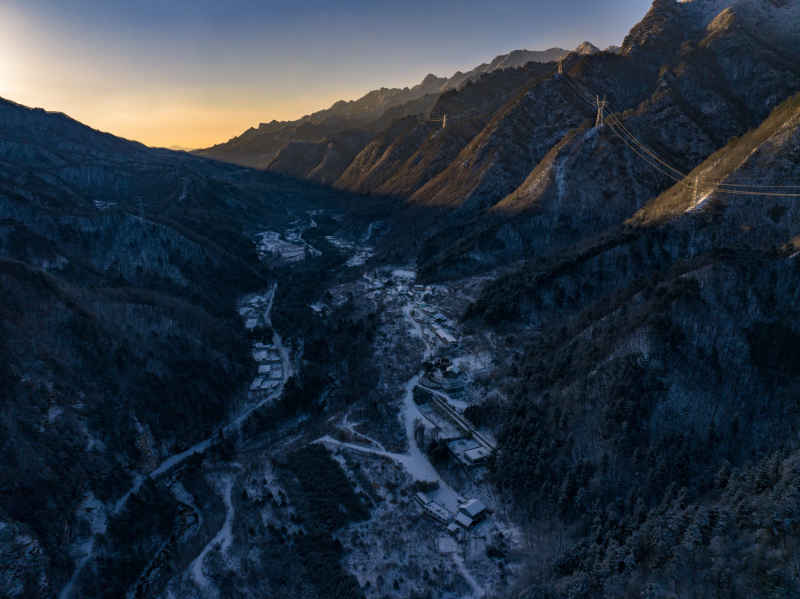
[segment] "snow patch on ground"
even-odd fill
[[[368,259],[374,255],[374,248],[366,245],[360,245],[350,241],[334,236],[326,236],[327,241],[336,248],[345,252],[352,252],[352,254],[344,265],[351,268],[365,264]]]
[[[76,511],[77,520],[88,523],[91,537],[80,539],[69,548],[70,557],[77,560],[76,568],[72,576],[59,594],[59,599],[67,599],[71,596],[74,585],[85,566],[93,556],[96,536],[104,534],[107,528],[107,514],[105,505],[90,491],[85,494]]]
[[[469,585],[473,592],[473,597],[478,598],[482,597],[486,594],[466,567],[462,556],[458,553],[453,553],[453,560],[459,572]]]
[[[703,195],[699,198],[697,202],[693,203],[690,207],[685,210],[685,213],[689,213],[699,211],[705,203],[713,194],[713,190]]]
[[[195,503],[193,495],[189,493],[180,481],[173,483],[170,489],[177,500],[193,509],[198,518],[197,524],[202,526],[203,518],[202,513]]]
[[[394,269],[391,274],[393,278],[398,279],[404,279],[410,281],[416,281],[416,272],[412,270],[408,269]]]

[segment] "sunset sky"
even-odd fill
[[[585,39],[601,47],[620,43],[630,27],[646,13],[650,0],[611,0],[601,3],[590,0],[405,1],[361,0],[320,1],[192,0],[0,0],[0,96],[23,104],[61,111],[93,127],[152,145],[199,148],[223,141],[262,121],[292,119],[328,106],[337,99],[355,99],[372,88],[412,86],[430,72],[444,76],[473,66],[516,48],[543,49],[554,46],[572,48]]]

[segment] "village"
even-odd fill
[[[512,580],[518,561],[515,556],[522,543],[519,532],[495,496],[487,480],[487,464],[498,446],[488,430],[480,430],[464,414],[469,407],[483,401],[492,390],[490,375],[495,365],[497,342],[465,332],[459,318],[483,281],[479,277],[458,287],[418,283],[415,269],[407,267],[362,268],[372,253],[369,235],[360,242],[329,235],[324,241],[349,257],[345,265],[356,275],[323,293],[308,307],[321,317],[354,300],[361,310],[381,313],[374,360],[385,365],[386,380],[379,382],[384,389],[403,388],[398,412],[403,436],[353,421],[349,412],[339,417],[331,433],[316,440],[327,447],[357,490],[372,499],[371,519],[356,523],[338,534],[346,550],[345,565],[356,577],[368,597],[408,596],[414,592],[422,570],[424,579],[436,579],[439,596],[450,598],[481,597]],[[249,389],[249,402],[257,404],[272,396],[286,378],[287,356],[282,356],[279,344],[269,342],[271,294],[245,298],[239,313],[254,339],[252,352],[259,370]],[[282,235],[265,231],[256,240],[261,259],[285,264],[302,261],[319,252],[302,238],[302,229],[316,226],[314,214]]]
[[[416,272],[408,268],[386,268],[363,273],[360,280],[329,290],[327,304],[321,300],[312,307],[320,313],[356,297],[367,307],[379,307],[383,316],[374,359],[401,362],[405,373],[421,367],[411,379],[384,383],[388,386],[403,385],[399,416],[406,435],[407,448],[404,452],[387,450],[396,443],[346,416],[338,423],[336,433],[321,438],[356,486],[376,499],[370,522],[351,525],[352,537],[344,532],[341,541],[350,550],[346,562],[369,596],[383,597],[388,589],[379,583],[394,578],[390,595],[407,596],[413,588],[404,586],[402,571],[415,578],[415,568],[431,568],[441,580],[442,597],[483,597],[491,590],[503,585],[516,566],[512,554],[521,544],[520,535],[487,483],[487,463],[496,449],[496,442],[488,431],[477,428],[463,413],[490,392],[493,341],[465,333],[458,318],[475,289],[416,284]],[[387,538],[387,527],[397,531]]]
[[[249,388],[248,399],[249,405],[262,405],[266,402],[271,401],[289,376],[290,362],[288,356],[271,324],[270,313],[276,288],[274,287],[265,294],[247,296],[240,304],[239,313],[244,322],[246,330],[250,332],[253,337],[252,348],[252,356],[258,367],[257,373]]]

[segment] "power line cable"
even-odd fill
[[[684,185],[690,188],[694,187],[693,183],[681,180],[688,178],[688,174],[673,166],[645,144],[628,129],[614,111],[612,106],[608,104],[609,108],[612,112],[606,119],[614,133],[623,140],[629,148],[652,167],[678,182],[678,176]],[[800,193],[792,193],[773,190],[800,190],[800,185],[778,185],[751,183],[726,183],[721,181],[711,184],[717,188],[716,191],[733,195],[751,195],[771,197],[800,197]],[[589,101],[571,78],[564,76],[563,78],[567,85],[581,101],[594,108],[593,104]],[[669,171],[669,174],[652,162],[653,160]],[[646,158],[646,154],[650,159]]]

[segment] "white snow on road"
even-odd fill
[[[70,549],[71,556],[78,559],[76,568],[72,576],[59,594],[59,599],[66,599],[70,596],[73,587],[83,569],[93,555],[96,536],[104,534],[107,527],[107,513],[104,504],[96,498],[92,492],[87,492],[76,513],[77,518],[88,523],[91,536],[73,545]]]
[[[238,429],[245,420],[256,410],[280,395],[283,385],[291,374],[291,363],[288,351],[283,345],[281,337],[273,330],[273,343],[280,355],[283,366],[283,377],[279,385],[261,401],[253,405],[246,407],[225,426],[221,430],[226,434]],[[154,479],[158,478],[193,455],[203,453],[211,447],[217,438],[218,432],[216,431],[208,438],[201,441],[184,451],[167,458],[155,469],[148,474],[149,478]],[[72,595],[72,589],[76,580],[85,566],[92,558],[94,554],[94,536],[75,552],[81,556],[76,563],[76,568],[71,578],[59,594],[59,599],[69,599]],[[112,511],[112,515],[118,515],[125,507],[130,497],[139,491],[146,477],[139,474],[135,474],[134,482],[130,489],[117,500]],[[266,303],[263,316],[266,323],[271,327],[271,311],[278,284],[273,284],[266,297]],[[95,534],[104,534],[104,531]]]
[[[477,582],[466,567],[462,556],[458,553],[453,553],[453,559],[458,570],[472,589],[473,595],[476,599],[484,596],[485,592]]]
[[[226,476],[221,479],[223,501],[224,501],[226,509],[226,517],[222,527],[217,534],[206,546],[190,566],[191,576],[196,585],[202,589],[208,589],[210,584],[208,579],[203,571],[203,562],[207,554],[212,550],[218,548],[224,556],[233,542],[232,527],[235,511],[232,501],[232,491],[234,480],[234,476]]]
[[[423,361],[429,359],[432,354],[432,349],[429,343],[425,337],[424,332],[418,321],[413,318],[412,312],[415,308],[415,304],[407,304],[403,309],[404,316],[411,326],[412,336],[419,338],[423,341],[425,348],[422,358]]]
[[[316,441],[331,446],[346,448],[360,453],[369,454],[385,457],[403,466],[410,476],[416,481],[437,482],[440,487],[429,495],[452,512],[457,511],[459,503],[462,499],[442,478],[438,472],[433,466],[427,456],[418,446],[414,434],[414,421],[423,418],[413,399],[413,390],[417,385],[421,375],[417,374],[408,381],[405,387],[402,408],[402,416],[409,446],[408,451],[402,454],[390,452],[363,445],[338,441],[327,435]]]

